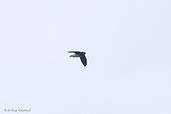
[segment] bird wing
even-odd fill
[[[78,51],[68,51],[68,53],[81,53]]]
[[[87,64],[87,60],[85,56],[86,55],[81,55],[80,58],[83,65],[86,66]]]

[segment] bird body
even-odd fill
[[[73,53],[75,54],[69,56],[72,57],[79,57],[83,65],[86,66],[87,64],[87,60],[85,56],[86,52],[74,51],[68,51],[68,53]]]

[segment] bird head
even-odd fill
[[[85,55],[87,53],[85,52],[81,52]]]

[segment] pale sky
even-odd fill
[[[32,109],[27,114],[171,114],[171,6],[171,0],[90,0],[14,0],[1,0],[0,3],[0,84],[0,114],[25,114],[24,112],[5,112],[4,109]],[[85,51],[88,62],[86,68],[82,65],[79,59],[71,58],[67,52],[72,50]]]

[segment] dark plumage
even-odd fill
[[[74,51],[68,51],[68,53],[74,53],[74,55],[70,55],[70,57],[80,57],[80,59],[83,65],[86,66],[87,64],[87,60],[85,56],[86,52]]]

